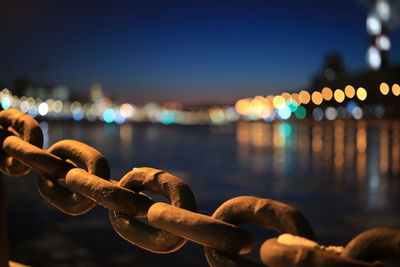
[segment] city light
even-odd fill
[[[225,121],[225,116],[223,110],[220,108],[214,108],[210,110],[210,117],[212,124],[219,125],[223,124],[227,121]]]
[[[278,109],[283,107],[285,105],[286,101],[284,97],[280,95],[276,96],[275,96],[273,100],[273,103],[274,107]]]
[[[298,106],[297,102],[293,99],[291,98],[287,100],[286,103],[289,108],[290,108],[291,112],[295,112],[297,110]]]
[[[250,100],[248,99],[240,99],[240,100],[236,102],[235,107],[236,111],[240,114],[242,115],[246,115],[248,112],[249,107],[250,103]]]
[[[101,98],[96,98],[94,102],[82,103],[78,101],[69,102],[56,99],[44,99],[23,96],[18,98],[7,89],[0,90],[0,104],[3,109],[12,108],[17,108],[33,117],[39,115],[43,118],[56,119],[70,119],[76,121],[86,120],[91,121],[99,120],[108,123],[122,124],[130,121],[135,122],[143,121],[168,125],[173,124],[206,124],[221,125],[243,119],[250,121],[262,120],[269,123],[276,119],[285,120],[293,118],[301,120],[306,118],[308,114],[314,119],[318,121],[323,119],[332,120],[351,117],[358,120],[366,116],[374,116],[381,119],[385,114],[386,110],[383,105],[371,104],[364,109],[356,103],[367,99],[368,93],[365,88],[359,87],[356,91],[352,85],[348,85],[342,90],[337,88],[334,92],[328,87],[324,87],[320,91],[316,90],[309,92],[305,90],[290,94],[286,92],[277,95],[257,96],[253,98],[246,98],[237,100],[234,106],[202,108],[190,111],[182,110],[182,104],[175,102],[169,102],[162,105],[152,102],[139,106],[128,103],[117,104],[101,94]],[[380,95],[389,95],[390,91],[395,96],[400,96],[400,85],[395,83],[390,85],[383,81],[379,86]],[[346,107],[336,106],[334,102],[342,103],[347,99],[353,99],[356,95],[356,100],[346,101]],[[310,103],[321,107],[308,110]]]
[[[344,101],[345,97],[345,93],[340,89],[336,89],[334,93],[334,98],[338,103],[342,103]]]
[[[389,93],[390,89],[388,84],[384,82],[383,81],[380,85],[380,91],[383,95],[387,95]]]
[[[324,118],[324,113],[321,108],[317,107],[313,109],[312,115],[315,120],[320,121]]]
[[[289,93],[285,92],[280,95],[286,100],[287,100],[292,97],[291,96]]]
[[[400,86],[397,84],[393,84],[392,88],[392,92],[395,96],[399,96],[400,94]]]
[[[360,87],[359,89],[358,87],[356,94],[359,100],[364,101],[367,97],[367,92],[364,88]]]
[[[388,37],[384,35],[380,36],[379,36],[376,41],[376,46],[381,50],[386,51],[390,50],[391,46],[391,45],[390,41]]]
[[[299,106],[297,110],[295,112],[295,116],[299,119],[304,119],[306,117],[307,113],[306,108],[303,106]]]
[[[355,90],[353,86],[349,85],[348,84],[345,88],[345,93],[346,97],[351,98],[353,98],[355,95]]]
[[[1,102],[2,107],[3,109],[7,109],[10,108],[11,104],[11,101],[9,97],[5,97]]]
[[[116,114],[114,110],[110,108],[108,109],[106,109],[103,113],[102,117],[105,122],[110,123],[114,122],[115,118],[116,118]]]
[[[335,120],[337,117],[337,110],[333,107],[328,107],[325,111],[325,117],[329,120]]]
[[[41,102],[43,103],[39,104],[38,108],[38,112],[41,116],[45,116],[48,112],[49,108],[48,109],[48,104],[45,102]]]
[[[332,99],[333,95],[333,93],[331,89],[327,87],[324,87],[322,90],[322,95],[324,100],[326,101],[330,101]]]
[[[309,92],[308,92],[304,90],[302,90],[301,92],[300,90],[299,96],[300,102],[303,104],[308,104],[310,101],[310,96]]]
[[[286,120],[290,118],[291,114],[291,109],[286,105],[283,106],[277,109],[277,114],[280,119]]]
[[[323,99],[323,97],[321,93],[317,91],[314,91],[311,96],[312,102],[316,105],[320,105],[322,103]]]
[[[172,111],[168,110],[165,110],[161,112],[160,117],[160,122],[163,124],[168,125],[174,123],[175,117],[174,113]]]
[[[367,61],[370,67],[375,70],[380,68],[382,63],[382,59],[379,51],[376,47],[372,46],[368,48],[367,53]]]
[[[134,113],[134,111],[135,111],[133,106],[132,105],[128,103],[123,103],[125,104],[122,104],[119,110],[120,113],[122,117],[126,118],[130,118],[133,117]]]
[[[363,110],[359,107],[355,107],[352,111],[352,113],[351,113],[354,119],[359,120],[363,117]]]
[[[381,24],[378,18],[374,15],[369,15],[366,22],[367,28],[368,33],[372,35],[378,35],[380,34],[382,30],[381,28]]]

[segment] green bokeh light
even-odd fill
[[[299,119],[304,119],[306,117],[307,113],[307,112],[304,106],[299,106],[296,111],[295,114],[295,116]]]

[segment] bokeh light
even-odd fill
[[[382,59],[379,51],[376,47],[372,46],[370,46],[367,51],[367,61],[369,65],[372,69],[379,69],[382,63]]]
[[[127,103],[125,103],[121,105],[119,111],[120,115],[125,118],[129,118],[133,117],[134,113],[134,108],[131,104]]]
[[[286,100],[287,100],[292,97],[291,96],[289,93],[285,92],[280,95]]]
[[[225,122],[225,116],[223,110],[220,108],[214,108],[210,110],[210,117],[212,124],[218,125],[226,123]]]
[[[9,97],[5,97],[1,102],[2,107],[3,109],[7,109],[11,107],[11,99]]]
[[[41,102],[43,103],[39,104],[38,108],[38,112],[41,116],[45,116],[48,112],[49,108],[47,103],[45,102]]]
[[[359,87],[357,90],[356,94],[359,100],[364,101],[367,97],[367,92],[363,87]]]
[[[295,112],[295,116],[299,119],[304,119],[306,117],[307,113],[306,108],[303,106],[299,106],[297,110]]]
[[[351,98],[353,98],[355,95],[355,90],[353,86],[349,85],[347,85],[344,90],[345,92],[346,97]]]
[[[335,120],[337,117],[337,110],[333,107],[328,107],[325,111],[325,117],[329,120]]]
[[[359,107],[358,106],[356,107],[352,110],[352,113],[351,113],[354,119],[358,120],[362,118],[363,116],[363,110]]]
[[[109,108],[107,109],[103,112],[103,116],[102,116],[104,121],[108,123],[110,123],[114,122],[114,121],[116,117],[116,113],[113,109]]]
[[[317,91],[316,91],[314,92],[313,92],[311,97],[312,101],[315,105],[320,105],[322,103],[323,99],[323,97],[321,93]]]
[[[238,101],[237,101],[235,105],[235,108],[238,113],[242,115],[247,115],[248,113],[249,108],[250,104],[250,99],[242,99]]]
[[[369,15],[366,22],[367,30],[369,34],[373,35],[377,35],[381,34],[382,29],[381,27],[381,23],[378,18],[374,15]]]
[[[296,101],[296,103],[300,104],[301,102],[299,96],[299,94],[295,93],[294,92],[291,96],[292,99]]]
[[[290,118],[291,114],[291,109],[286,105],[285,105],[282,107],[277,109],[277,114],[279,118],[285,120]]]
[[[283,107],[284,105],[285,107],[286,102],[285,98],[283,96],[279,95],[274,97],[273,102],[274,107],[278,109]]]
[[[345,97],[345,92],[344,94],[343,90],[339,89],[336,89],[334,93],[334,98],[338,103],[342,103],[344,101]]]
[[[308,92],[304,90],[302,90],[299,94],[299,99],[302,104],[307,104],[309,103],[311,98],[310,99],[310,95],[309,92]]]
[[[381,35],[376,39],[376,43],[377,47],[381,50],[386,51],[390,50],[391,46],[391,43],[389,39],[386,35]]]
[[[321,108],[317,107],[313,109],[312,115],[315,120],[320,121],[324,118],[324,113]]]
[[[293,99],[291,98],[286,101],[287,106],[291,109],[291,112],[295,112],[297,110],[298,106],[297,102]]]
[[[162,124],[167,125],[172,124],[174,122],[175,118],[175,116],[173,112],[169,110],[164,110],[160,113],[160,117],[159,119]]]
[[[390,89],[388,84],[384,82],[383,81],[380,85],[380,90],[381,94],[386,95],[389,93]]]
[[[400,86],[397,84],[393,84],[392,87],[392,92],[395,96],[399,96],[400,94]]]
[[[324,87],[322,90],[322,95],[324,100],[329,101],[332,99],[333,95],[333,93],[331,89],[327,87]]]

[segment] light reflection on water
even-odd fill
[[[45,136],[45,147],[63,139],[75,139],[86,143],[101,151],[108,160],[111,167],[112,179],[118,180],[134,167],[147,166],[169,171],[187,182],[194,193],[201,213],[210,215],[221,204],[230,198],[241,195],[251,195],[279,200],[298,207],[310,221],[320,241],[329,244],[344,244],[358,233],[370,228],[383,226],[400,227],[400,182],[400,123],[396,121],[345,121],[319,122],[304,121],[295,123],[283,122],[270,123],[256,122],[241,122],[234,125],[220,126],[168,126],[153,124],[129,124],[119,125],[88,123],[65,123],[55,122],[41,123]],[[21,262],[30,263],[41,252],[35,246],[44,235],[61,235],[75,246],[79,245],[87,251],[97,251],[105,248],[103,243],[93,244],[93,234],[87,237],[75,229],[97,233],[110,245],[107,252],[87,255],[85,259],[94,261],[94,266],[98,266],[101,261],[106,265],[123,266],[131,263],[137,253],[146,259],[146,266],[158,266],[165,261],[180,266],[187,264],[188,259],[180,255],[158,256],[136,249],[113,233],[104,209],[97,208],[87,215],[76,218],[65,216],[43,201],[33,189],[34,179],[21,178],[20,180],[6,180],[6,187],[14,189],[9,192],[9,219],[11,227],[12,249],[16,255],[26,255],[30,261],[22,258]],[[31,214],[29,221],[36,229],[34,233],[24,231],[19,227],[22,214]],[[201,249],[188,262],[204,265]],[[55,266],[56,258],[50,258],[46,265],[41,255],[40,262],[42,266]],[[69,253],[71,264],[80,259]],[[117,261],[122,254],[128,262],[122,263]],[[64,252],[71,249],[70,245],[65,245]],[[266,237],[259,235],[260,241]],[[25,252],[28,247],[31,253]],[[82,229],[85,224],[88,228]]]
[[[241,153],[240,161],[249,161],[254,150],[266,148],[265,158],[269,153],[273,158],[273,172],[277,177],[284,176],[288,169],[301,175],[306,169],[310,176],[319,176],[323,181],[332,178],[342,181],[341,186],[346,187],[346,180],[357,183],[357,192],[363,201],[361,206],[368,210],[378,210],[387,208],[391,205],[390,200],[399,193],[398,181],[399,167],[399,121],[390,122],[384,121],[380,122],[352,121],[336,121],[332,123],[322,123],[291,125],[293,134],[288,137],[275,130],[285,123],[267,125],[257,122],[251,123],[238,123],[237,138]],[[263,169],[263,161],[254,160],[253,171],[256,173]],[[318,188],[318,191],[323,192],[329,189],[329,188]],[[293,164],[292,160],[296,154],[298,160]],[[349,189],[349,194],[355,193]],[[311,152],[313,157],[308,158]],[[356,161],[356,168],[353,167]],[[271,135],[273,141],[271,145]],[[311,164],[311,168],[306,167]]]
[[[237,124],[236,137],[240,153],[239,161],[248,162],[252,160],[252,153],[265,149],[264,157],[272,156],[274,164],[268,167],[273,169],[273,173],[278,177],[285,177],[285,173],[296,173],[301,176],[306,171],[311,176],[319,177],[329,183],[330,178],[338,180],[343,183],[356,183],[358,193],[365,201],[364,206],[367,210],[374,209],[384,209],[390,206],[389,199],[393,197],[393,189],[398,197],[399,187],[389,188],[391,183],[397,187],[399,178],[400,150],[400,121],[348,121],[338,120],[333,122],[309,122],[298,124],[290,124],[286,122],[267,124],[260,122],[242,122]],[[263,170],[264,160],[255,160],[253,165],[253,172],[258,173]],[[284,126],[290,134],[278,130]],[[319,188],[322,192],[330,188]]]

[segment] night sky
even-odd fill
[[[168,0],[114,1],[36,1],[0,0],[0,83],[9,86],[18,75],[27,75],[32,81],[66,85],[76,92],[86,94],[90,85],[96,82],[101,83],[106,95],[128,99],[134,102],[153,100],[157,101],[212,102],[228,102],[238,98],[301,89],[307,86],[312,76],[320,70],[326,52],[337,51],[342,54],[346,67],[351,71],[360,71],[367,68],[365,58],[368,40],[365,24],[368,9],[357,1],[277,0],[245,0],[241,1],[193,0],[172,1]],[[389,61],[397,64],[400,60],[400,30],[394,27],[391,32],[392,49]]]

